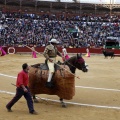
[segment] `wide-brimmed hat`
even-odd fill
[[[52,39],[48,42],[58,44],[60,42],[58,41],[57,40],[53,38],[54,39]]]

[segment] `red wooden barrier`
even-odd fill
[[[25,53],[29,52],[28,53],[32,51],[28,48],[26,47],[14,47],[14,48],[13,50],[12,47],[10,50],[9,47],[4,47],[4,49],[8,54],[8,51],[10,53],[14,52],[14,49],[15,49],[15,53]],[[67,52],[70,53],[86,53],[86,48],[67,48]],[[98,54],[102,54],[102,50],[104,49],[101,48],[89,48],[90,53]],[[35,50],[39,52],[43,52],[45,48],[46,47],[36,47]],[[118,55],[120,54],[120,50],[118,49],[114,49],[115,54],[119,54]],[[62,49],[62,48],[58,48],[58,49],[61,53]],[[106,49],[112,51],[114,50],[111,49]],[[9,51],[8,50],[9,48]]]

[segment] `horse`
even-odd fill
[[[108,58],[108,56],[111,56],[109,57],[114,58],[114,56],[115,56],[113,51],[108,51],[104,50],[102,51],[104,56],[106,57],[104,58]]]
[[[55,95],[59,96],[60,99],[59,99],[62,106],[62,107],[66,107],[66,105],[63,101],[63,99],[70,100],[75,94],[75,73],[76,69],[78,69],[84,72],[87,72],[88,70],[87,66],[84,60],[81,55],[82,54],[78,54],[70,58],[63,63],[59,62],[56,64],[54,76],[53,75],[52,81],[54,84],[54,88],[47,88],[45,85],[46,81],[47,83],[48,73],[48,69],[46,67],[45,63],[41,63],[35,64],[30,66],[29,73],[29,86],[31,93],[32,93],[34,102],[38,101],[37,100],[35,95],[38,94],[42,94]]]

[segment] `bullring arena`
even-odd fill
[[[15,92],[15,87],[11,83],[15,84],[17,74],[21,69],[21,65],[26,62],[30,65],[42,62],[45,60],[43,56],[38,55],[37,54],[38,58],[33,58],[32,59],[31,54],[8,54],[0,58],[0,63],[1,67],[0,72],[0,93],[1,97],[0,102],[1,100],[0,107],[0,120],[13,120],[14,118],[17,120],[23,120],[21,119],[30,120],[63,120],[67,119],[72,120],[119,120],[120,118],[120,79],[119,74],[120,62],[120,57],[116,57],[113,59],[107,58],[109,59],[104,59],[104,56],[100,54],[98,56],[97,54],[93,55],[92,54],[90,58],[83,56],[83,57],[88,65],[89,65],[89,70],[86,74],[81,71],[77,70],[75,75],[80,77],[80,79],[75,78],[75,87],[76,85],[75,92],[76,90],[75,95],[72,100],[67,101],[65,100],[67,104],[67,108],[62,108],[59,102],[59,98],[57,96],[49,95],[37,95],[39,102],[40,103],[34,103],[35,109],[39,114],[37,115],[31,115],[28,113],[28,109],[24,98],[20,99],[12,108],[13,112],[7,112],[6,108],[5,107],[7,103],[11,100]],[[60,57],[57,57],[57,61],[58,60],[62,61]]]
[[[3,46],[6,53],[8,54],[4,56],[0,56],[0,100],[0,120],[67,120],[120,120],[120,56],[120,39],[116,41],[116,37],[120,37],[120,0],[0,0],[0,47]],[[87,73],[77,70],[75,75],[80,77],[80,79],[75,78],[75,96],[70,100],[63,100],[67,104],[66,108],[61,107],[58,96],[54,95],[39,94],[37,97],[39,103],[34,103],[35,110],[38,112],[38,115],[30,115],[28,109],[26,101],[23,97],[12,107],[13,112],[8,112],[6,108],[6,104],[12,99],[16,91],[16,86],[15,86],[17,74],[22,69],[21,66],[24,63],[28,63],[28,65],[31,65],[39,63],[43,63],[45,59],[42,55],[37,54],[38,58],[32,58],[31,50],[25,47],[25,45],[32,47],[36,45],[35,50],[39,52],[43,51],[51,37],[57,37],[62,45],[66,45],[68,54],[72,56],[78,53],[86,53],[86,47],[90,47],[90,53],[94,53],[89,57],[87,57],[83,54],[83,58],[89,66],[89,70]],[[115,59],[105,59],[101,52],[106,40],[108,44],[108,48],[113,48],[109,49],[115,52]],[[59,57],[56,59],[61,61],[63,60]],[[112,46],[108,43],[112,41]],[[106,37],[107,38],[112,38],[107,41]],[[21,51],[25,53],[23,55]]]

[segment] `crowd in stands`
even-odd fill
[[[2,45],[7,46],[15,46],[20,47],[26,45],[30,46],[31,45],[42,46],[46,46],[51,38],[55,38],[59,41],[61,45],[65,43],[67,47],[73,47],[77,48],[84,47],[100,47],[104,45],[107,38],[108,37],[112,36],[116,37],[120,37],[120,17],[115,15],[110,17],[110,16],[106,14],[102,16],[86,15],[85,14],[81,16],[66,17],[62,14],[59,18],[55,16],[57,15],[51,14],[52,15],[45,14],[41,15],[29,14],[22,14],[14,12],[14,13],[7,12],[5,13],[1,12],[0,17],[0,41],[2,41]]]

